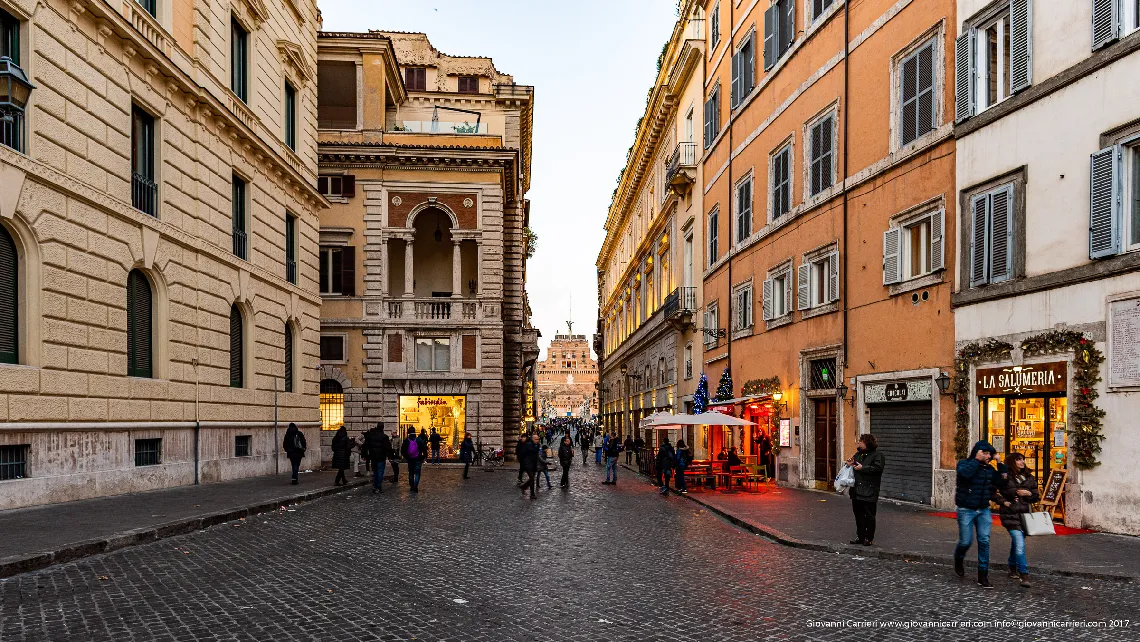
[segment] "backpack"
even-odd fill
[[[419,457],[419,449],[418,442],[414,439],[407,439],[407,453],[409,459],[415,459]]]
[[[292,445],[294,450],[301,451],[305,450],[302,439],[303,439],[300,432],[294,434]]]

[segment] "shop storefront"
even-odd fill
[[[430,436],[434,429],[441,437],[441,457],[457,458],[459,447],[465,435],[467,402],[465,395],[447,396],[415,395],[400,395],[399,400],[400,422],[401,434],[406,434],[410,429],[418,435],[422,429]]]
[[[929,378],[913,380],[867,383],[863,389],[863,401],[866,405],[869,421],[869,432],[876,437],[879,449],[888,454],[888,465],[882,476],[880,496],[925,504],[932,502],[937,426],[933,418],[933,381]]]
[[[1053,471],[1066,471],[1068,461],[1068,435],[1067,362],[1060,361],[993,368],[977,368],[975,381],[981,436],[994,446],[1003,462],[1016,452],[1024,455],[1028,467],[1034,474],[1042,491]]]

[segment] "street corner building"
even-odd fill
[[[589,421],[598,411],[597,395],[598,371],[597,361],[593,359],[586,336],[575,334],[557,334],[548,347],[546,360],[538,362],[535,367],[538,402],[543,419],[552,419],[558,417],[574,417]]]
[[[333,430],[344,424],[353,435],[384,421],[387,430],[439,432],[445,457],[455,457],[465,433],[483,446],[501,446],[522,428],[525,374],[538,357],[537,330],[530,327],[525,285],[532,137],[533,87],[518,84],[486,58],[448,56],[433,47],[424,33],[370,31],[362,33],[320,33],[318,39],[319,188],[332,205],[322,213],[319,230],[319,290],[323,300],[320,337],[322,442],[329,443]]]
[[[317,357],[319,313],[316,234],[323,198],[316,189],[317,159],[315,132],[317,7],[311,0],[278,3],[189,0],[0,2],[0,209],[0,481],[0,509],[271,473],[277,469],[278,423],[297,422],[311,437],[305,467],[318,465]]]

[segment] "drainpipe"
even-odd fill
[[[200,481],[199,476],[200,452],[200,425],[199,402],[199,390],[198,361],[195,357],[192,361],[195,377],[195,402],[194,406],[195,410],[194,433],[194,485],[199,485]]]
[[[844,3],[844,31],[843,111],[843,141],[842,162],[843,172],[842,195],[842,248],[841,252],[842,308],[842,349],[844,369],[844,378],[846,378],[846,363],[848,359],[848,343],[849,339],[848,324],[849,303],[848,276],[849,257],[848,248],[848,192],[846,183],[848,175],[849,123],[849,115],[851,107],[849,101],[849,57],[850,53],[849,42],[849,12],[850,0]],[[847,385],[841,378],[839,385]],[[851,393],[858,394],[853,389]]]
[[[733,308],[732,293],[732,271],[735,246],[734,248],[732,226],[734,218],[733,202],[734,198],[734,191],[732,165],[734,116],[731,110],[731,96],[730,98],[730,107],[728,141],[727,179],[728,189],[728,232],[729,250],[727,268],[727,311],[726,320],[727,360],[726,367],[731,377],[732,371],[732,346],[731,325]],[[729,51],[733,48],[732,36],[733,14],[733,5],[729,2],[729,40],[727,44]]]

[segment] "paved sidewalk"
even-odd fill
[[[854,521],[849,496],[835,493],[795,489],[768,485],[765,492],[724,492],[690,488],[690,494],[683,496],[719,514],[737,525],[790,546],[873,557],[950,565],[957,536],[956,520],[935,515],[935,509],[906,503],[883,500],[879,502],[874,547],[847,544],[854,538]],[[1054,574],[1103,579],[1140,580],[1140,538],[1099,533],[1027,538],[1027,552],[1031,574]],[[1004,573],[1011,540],[1006,530],[995,523],[991,533],[991,570]],[[976,562],[976,543],[966,558],[968,566]]]
[[[368,483],[367,477],[349,478],[349,486],[334,487],[335,470],[301,474],[297,487],[289,484],[289,473],[192,486],[182,486],[159,490],[4,511],[0,514],[0,578],[80,558],[193,531],[346,490]]]

